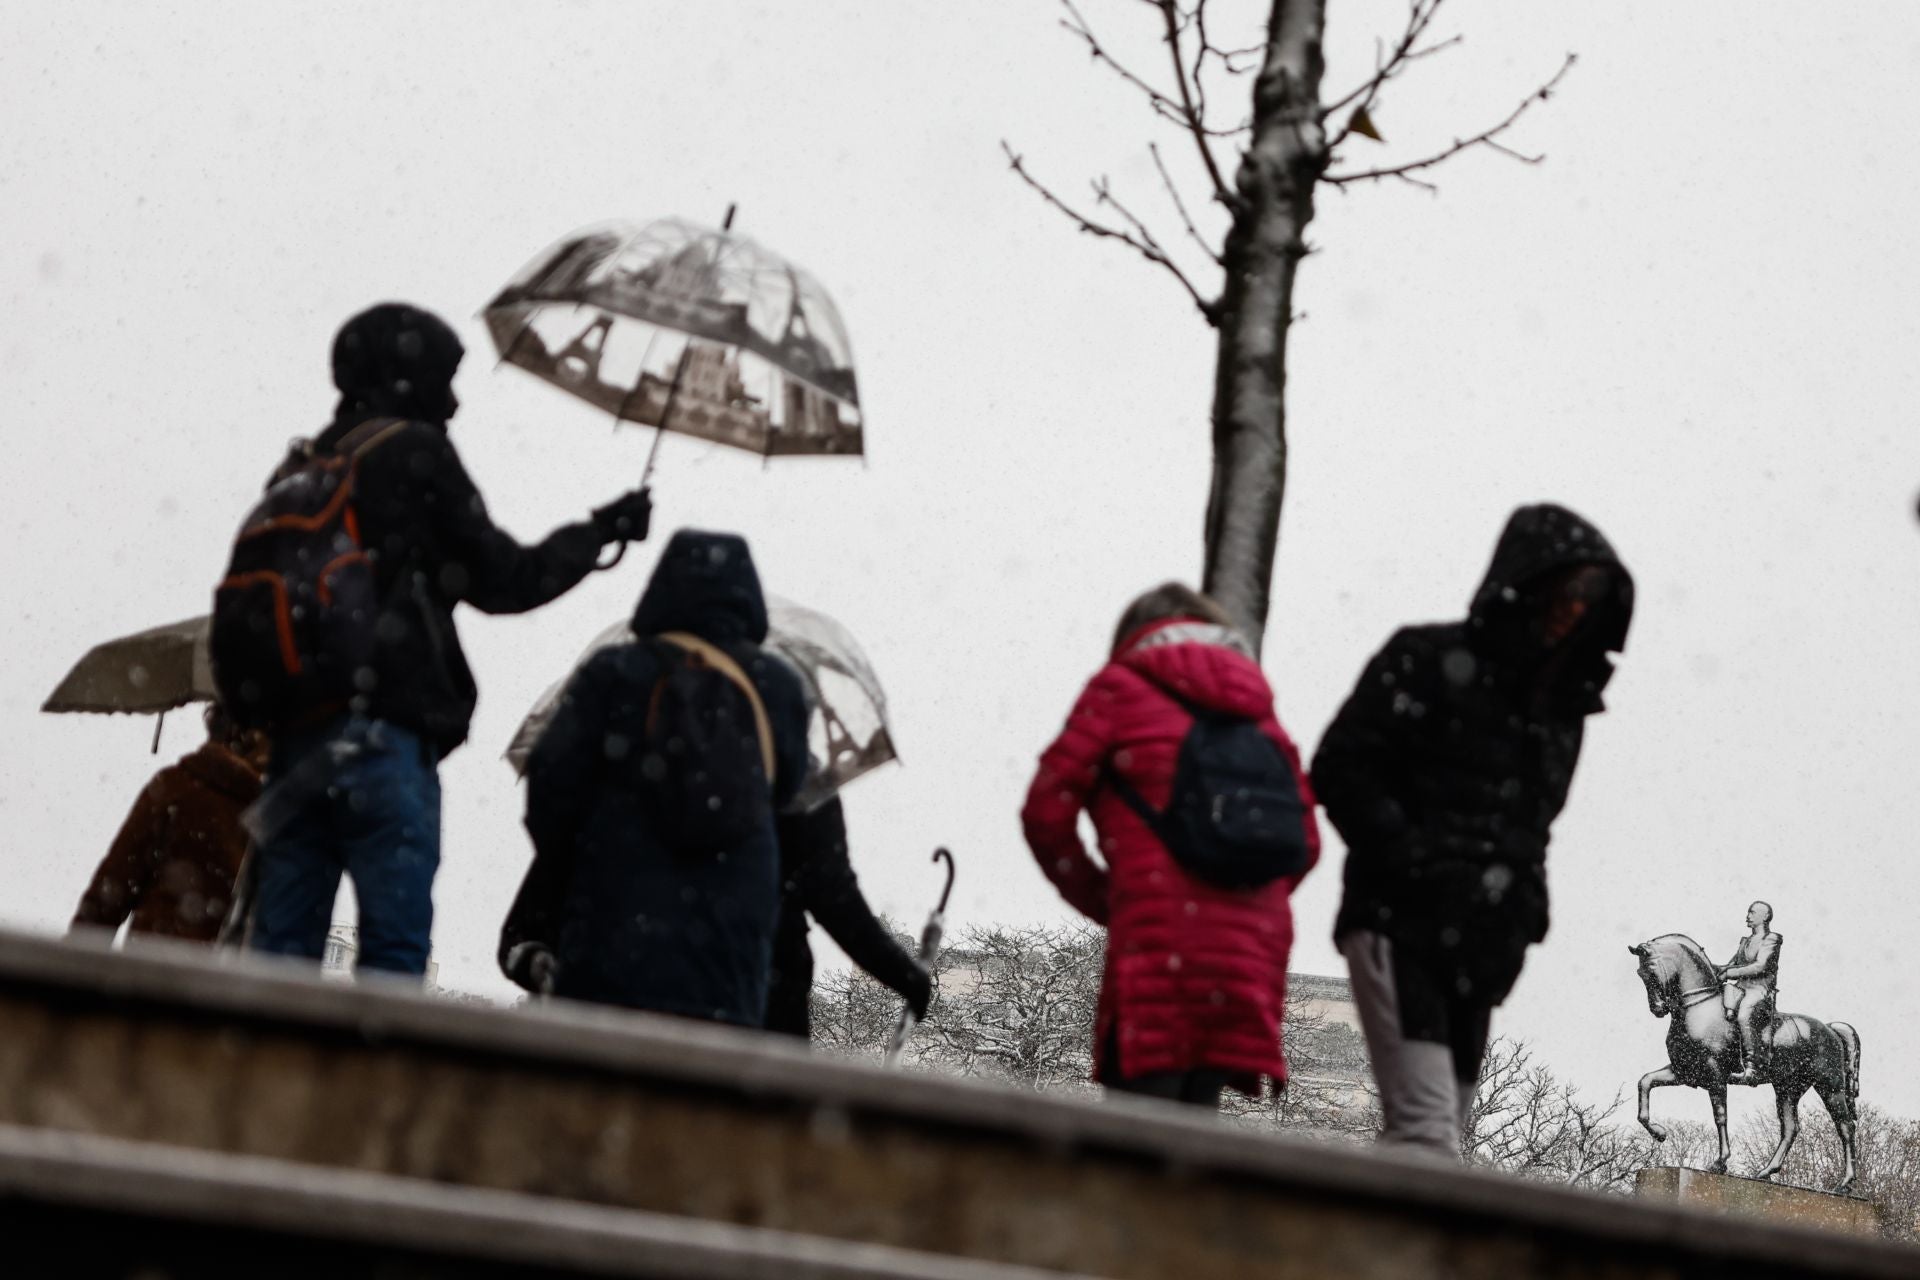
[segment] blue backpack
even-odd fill
[[[1306,871],[1309,859],[1305,803],[1295,774],[1278,745],[1252,719],[1198,705],[1167,690],[1160,689],[1194,718],[1180,746],[1167,809],[1156,811],[1114,768],[1106,771],[1116,794],[1140,817],[1182,868],[1204,882],[1227,890],[1248,890]]]

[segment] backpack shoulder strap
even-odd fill
[[[343,436],[334,450],[335,454],[356,463],[368,453],[397,434],[410,424],[406,418],[372,418],[358,425]]]
[[[1148,827],[1156,836],[1164,841],[1161,829],[1166,815],[1153,809],[1141,794],[1110,762],[1102,765],[1101,771],[1107,784],[1113,791]]]
[[[775,745],[770,718],[760,694],[747,674],[731,656],[717,646],[688,632],[664,632],[655,637],[701,660],[740,689],[746,697],[752,709],[764,767],[770,784],[775,778]]]

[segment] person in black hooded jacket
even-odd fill
[[[503,972],[519,986],[569,998],[758,1028],[763,1024],[781,888],[774,814],[796,795],[808,771],[807,705],[800,675],[763,649],[769,618],[747,543],[736,535],[681,530],[667,545],[634,614],[635,641],[602,649],[576,671],[528,761],[526,825],[536,852],[501,933],[499,959]],[[673,747],[655,741],[657,693],[684,655],[656,636],[685,632],[722,650],[740,668],[759,695],[771,734],[774,768],[747,835],[722,848],[679,848],[657,815],[658,754]]]
[[[426,969],[432,920],[431,888],[439,863],[440,801],[436,763],[466,740],[478,693],[453,623],[453,608],[464,602],[490,613],[522,613],[555,599],[590,573],[603,546],[645,537],[652,507],[646,490],[630,492],[579,523],[561,527],[535,546],[523,546],[495,525],[448,436],[448,422],[459,406],[451,385],[465,350],[454,331],[436,316],[404,304],[387,302],[349,319],[336,338],[331,365],[340,396],[333,420],[312,443],[295,448],[280,475],[318,455],[351,454],[355,459],[353,505],[358,535],[371,560],[382,608],[375,622],[375,657],[351,706],[317,712],[305,723],[273,726],[275,746],[258,815],[253,949],[319,961],[341,874],[352,876],[360,909],[360,967],[418,975]]]
[[[1312,767],[1314,791],[1348,847],[1335,939],[1346,958],[1384,1107],[1383,1139],[1455,1157],[1481,1065],[1493,1010],[1517,981],[1528,946],[1545,938],[1548,925],[1546,858],[1552,824],[1563,807],[1582,745],[1585,717],[1603,710],[1600,694],[1613,671],[1609,654],[1624,647],[1633,604],[1632,578],[1596,527],[1564,507],[1537,504],[1513,512],[1464,621],[1403,628],[1373,657],[1319,745]]]

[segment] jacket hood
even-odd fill
[[[1598,565],[1614,570],[1615,588],[1612,598],[1600,605],[1590,625],[1592,641],[1603,651],[1623,650],[1633,609],[1633,579],[1618,554],[1595,525],[1565,507],[1551,504],[1521,506],[1511,515],[1497,543],[1489,569],[1470,606],[1468,624],[1475,633],[1493,637],[1509,631],[1523,604],[1545,575],[1577,566]]]
[[[360,420],[375,416],[394,416],[444,424],[458,407],[451,386],[465,347],[448,324],[428,311],[401,303],[383,303],[365,310],[345,323],[336,337],[332,353],[333,379],[342,394],[335,421]]]
[[[746,541],[739,535],[680,529],[670,539],[639,602],[632,622],[634,633],[643,637],[684,630],[715,644],[745,642],[757,645],[766,640],[768,615],[761,585]]]
[[[1130,635],[1116,651],[1114,661],[1180,698],[1212,709],[1257,719],[1271,712],[1274,693],[1244,639],[1231,628],[1200,619],[1174,619],[1155,623]]]
[[[243,803],[250,803],[258,797],[262,788],[262,777],[248,761],[220,744],[209,741],[177,762],[180,768],[198,781]]]

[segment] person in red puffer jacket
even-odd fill
[[[1113,1089],[1212,1106],[1227,1087],[1258,1097],[1265,1076],[1282,1086],[1287,1076],[1280,1035],[1292,933],[1290,894],[1318,858],[1319,841],[1309,784],[1295,748],[1275,718],[1272,690],[1245,642],[1213,600],[1171,582],[1137,599],[1120,619],[1110,663],[1086,686],[1059,738],[1043,753],[1022,813],[1026,839],[1042,869],[1069,904],[1110,931],[1095,1030],[1094,1079]],[[1297,791],[1304,866],[1251,888],[1227,889],[1201,879],[1175,858],[1138,809],[1167,810],[1183,743],[1195,722],[1195,709],[1249,720],[1277,747]],[[1087,854],[1076,828],[1083,809],[1093,818],[1104,866]]]

